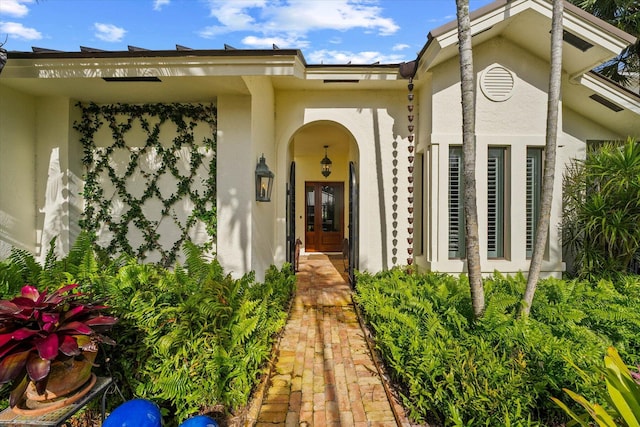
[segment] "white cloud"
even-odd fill
[[[269,20],[267,24],[277,28],[286,28],[290,31],[297,31],[301,32],[326,29],[344,31],[357,28],[362,28],[383,35],[389,35],[395,33],[399,28],[392,19],[381,16],[382,8],[361,1],[343,0],[321,1],[290,0],[288,5],[282,7],[270,8],[266,10]]]
[[[411,46],[407,44],[403,44],[401,43],[393,46],[392,49],[393,51],[397,51],[404,50],[410,47]]]
[[[274,37],[264,37],[248,36],[242,39],[242,43],[250,48],[261,49],[265,48],[270,49],[272,48],[274,44],[280,48],[288,48],[301,49],[309,46],[309,42],[306,40],[301,40],[294,37],[290,38]]]
[[[94,23],[94,28],[96,31],[95,35],[98,39],[109,42],[117,42],[121,41],[125,34],[126,30],[122,28],[116,26],[112,24]]]
[[[33,28],[24,27],[21,23],[11,22],[0,22],[0,33],[6,33],[9,37],[13,36],[19,39],[28,40],[37,40],[42,39],[42,35],[40,32]]]
[[[220,25],[209,26],[200,32],[201,37],[211,38],[217,35],[238,31],[249,31],[256,30],[259,26],[254,19],[249,13],[249,10],[255,8],[262,9],[267,6],[266,0],[209,0],[210,11],[210,15],[218,20]]]
[[[200,36],[207,38],[237,31],[251,31],[271,36],[281,34],[291,34],[303,39],[309,32],[321,30],[332,30],[345,31],[360,28],[370,32],[376,32],[380,35],[389,35],[395,33],[400,27],[391,19],[383,16],[381,8],[369,2],[358,0],[287,0],[208,0],[211,16],[217,20],[219,24],[208,27],[201,31]]]
[[[325,50],[319,50],[312,52],[308,55],[309,63],[336,64],[372,64],[379,61],[381,63],[399,63],[405,61],[404,55],[386,55],[379,52],[371,51],[365,51],[356,53],[347,51]]]
[[[27,15],[29,11],[28,7],[26,5],[33,2],[35,0],[0,0],[0,14],[10,15],[14,17],[23,17]]]
[[[170,4],[170,0],[154,0],[154,2],[153,9],[158,11],[162,9],[162,7],[163,7]]]

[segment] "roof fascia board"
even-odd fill
[[[552,2],[544,0],[498,0],[475,11],[470,14],[472,33],[477,33],[489,27],[485,22],[498,17],[501,22],[507,12],[511,17],[530,7],[551,19],[552,13]],[[613,48],[616,54],[623,48],[636,42],[636,38],[603,20],[592,15],[565,0],[564,5],[564,24],[566,28],[567,21],[578,24],[582,28],[597,28],[601,38],[615,40],[620,47]],[[457,43],[457,20],[453,20],[433,30],[429,34],[434,38],[456,38],[453,43]],[[444,47],[452,42],[442,43]]]
[[[9,59],[37,59],[48,58],[52,59],[79,58],[129,58],[180,57],[241,57],[245,56],[258,57],[299,56],[302,61],[306,63],[301,51],[297,49],[264,50],[252,49],[240,49],[236,50],[139,50],[117,51],[107,51],[87,50],[76,52],[48,51],[44,52],[24,52],[12,51],[8,52]]]
[[[473,28],[474,23],[477,19],[481,19],[486,15],[491,15],[497,11],[500,13],[502,7],[503,7],[512,1],[506,0],[497,0],[479,9],[470,12],[470,19]],[[443,35],[453,31],[455,36],[457,33],[457,20],[453,20],[447,23],[446,23],[441,26],[436,28],[429,33],[429,37],[435,38],[439,38]]]
[[[620,88],[603,78],[591,73],[583,75],[579,81],[580,84],[600,95],[612,102],[640,116],[640,96]]]
[[[471,29],[472,36],[489,29],[493,26],[505,20],[505,14],[509,14],[507,18],[515,15],[521,11],[527,9],[521,5],[531,0],[497,0],[485,6],[470,13]],[[419,54],[419,71],[426,71],[442,50],[458,43],[458,35],[457,20],[453,20],[429,32],[427,43]]]
[[[296,56],[273,56],[261,57],[239,56],[234,57],[218,56],[211,57],[195,56],[170,57],[94,58],[57,58],[13,59],[8,61],[3,73],[3,78],[88,78],[149,76],[166,77],[201,76],[275,75],[291,75],[300,77],[304,76],[305,65],[302,57]]]
[[[571,15],[581,18],[581,20],[589,22],[594,26],[599,28],[617,39],[623,40],[626,46],[636,42],[637,38],[632,35],[597,17],[587,12],[575,5],[564,0],[565,18],[567,17],[567,11]]]
[[[565,10],[563,24],[565,29],[602,47],[612,53],[609,58],[600,58],[598,62],[594,63],[594,67],[616,55],[625,47],[635,42],[636,38],[606,22],[565,1]],[[528,9],[532,9],[551,19],[552,15],[552,4],[545,0],[498,0],[470,13],[472,36],[488,29],[497,24]],[[428,42],[419,54],[420,62],[419,69],[425,71],[441,50],[458,43],[457,21],[453,20],[431,31],[428,35]]]
[[[569,3],[565,2],[565,10],[563,22],[564,29],[611,52],[611,57],[613,57],[621,52],[627,45],[635,43],[636,38],[605,22]],[[548,12],[551,13],[551,4]],[[541,3],[547,3],[542,0]]]

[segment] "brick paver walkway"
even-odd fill
[[[359,324],[353,305],[350,287],[336,267],[342,270],[342,261],[338,259],[333,264],[325,254],[312,254],[301,256],[297,285],[297,290],[290,316],[279,345],[277,361],[271,375],[269,387],[264,394],[256,425],[260,427],[284,426],[345,427],[394,426],[398,425]],[[410,424],[401,421],[402,426]]]

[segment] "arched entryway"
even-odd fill
[[[350,274],[357,268],[357,219],[357,191],[359,149],[354,137],[343,125],[332,121],[315,121],[299,128],[290,139],[288,150],[289,164],[289,175],[287,183],[287,254],[289,262],[295,262],[296,249],[304,252],[343,253],[349,262]],[[323,172],[321,162],[326,155],[331,161],[331,173],[326,176]]]

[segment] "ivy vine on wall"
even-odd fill
[[[125,253],[138,259],[157,262],[167,267],[175,262],[185,240],[201,240],[205,229],[206,242],[195,242],[211,247],[215,241],[216,227],[216,146],[217,110],[214,105],[190,104],[147,104],[141,105],[119,104],[105,105],[77,103],[82,112],[82,118],[74,123],[74,127],[81,135],[85,170],[84,189],[85,210],[80,223],[81,228],[97,236],[97,243],[111,255]],[[206,135],[196,141],[196,135]],[[202,133],[202,125],[208,130]]]

